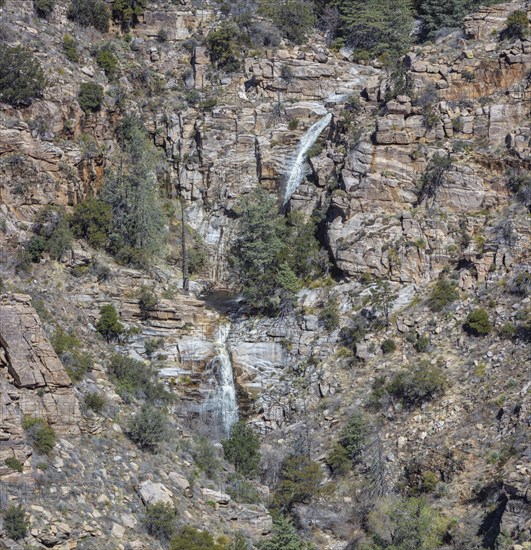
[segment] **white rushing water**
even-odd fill
[[[281,205],[285,206],[299,186],[303,180],[305,175],[305,168],[308,152],[315,143],[322,132],[330,123],[332,119],[332,114],[328,113],[322,119],[311,126],[302,138],[296,150],[296,156],[289,166],[288,177]]]
[[[230,329],[230,323],[221,323],[218,329],[215,343],[216,355],[211,361],[207,369],[211,375],[211,381],[214,387],[208,399],[206,406],[209,415],[222,429],[224,436],[229,436],[232,425],[238,420],[238,410],[231,358],[226,344]]]

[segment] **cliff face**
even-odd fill
[[[242,529],[257,543],[271,528],[271,518],[263,505],[276,479],[281,458],[301,444],[323,467],[327,481],[320,497],[293,509],[299,528],[321,548],[342,549],[362,531],[356,509],[365,506],[364,470],[343,479],[332,478],[325,459],[352,409],[370,409],[372,434],[385,465],[385,494],[411,490],[428,471],[436,476],[439,490],[428,498],[456,523],[448,548],[467,548],[465,531],[478,536],[489,549],[501,533],[508,548],[524,549],[530,526],[528,494],[529,340],[501,330],[510,324],[518,335],[529,325],[530,298],[507,291],[517,275],[529,273],[531,234],[527,209],[507,188],[509,173],[528,174],[531,144],[530,98],[531,40],[498,38],[510,13],[518,9],[530,13],[529,1],[516,1],[480,10],[465,19],[463,28],[432,44],[415,47],[405,59],[405,74],[350,61],[350,51],[331,52],[318,34],[300,48],[285,44],[243,59],[241,70],[227,76],[216,69],[194,36],[207,34],[222,17],[212,6],[200,10],[186,3],[152,2],[126,42],[116,28],[107,36],[73,25],[66,17],[66,2],[60,2],[48,20],[35,18],[32,1],[6,1],[1,30],[7,44],[21,43],[33,50],[45,69],[48,83],[43,98],[22,109],[0,104],[0,272],[8,288],[0,301],[0,355],[2,398],[0,473],[9,499],[24,502],[31,513],[31,544],[59,548],[155,548],[158,544],[143,528],[144,504],[166,500],[180,510],[181,519],[220,534]],[[46,205],[72,206],[99,192],[118,146],[115,129],[122,115],[139,114],[166,160],[166,195],[184,199],[187,222],[203,240],[209,256],[207,267],[187,294],[180,291],[182,275],[177,267],[161,263],[147,271],[125,268],[80,240],[60,262],[42,261],[28,274],[15,270],[18,253],[31,236],[34,217]],[[323,213],[319,238],[332,263],[335,282],[300,291],[298,312],[277,320],[245,316],[221,293],[203,301],[204,290],[233,285],[227,254],[238,227],[235,211],[238,199],[260,185],[281,196],[299,145],[311,126],[329,114],[333,115],[310,153],[304,177],[290,200],[291,211]],[[226,315],[232,324],[225,346],[232,360],[240,411],[262,436],[263,472],[259,504],[235,502],[220,484],[197,472],[190,450],[193,434],[209,432],[208,400],[217,326]],[[154,341],[162,379],[180,401],[170,406],[179,442],[157,457],[137,450],[123,437],[123,419],[134,410],[118,394],[106,367],[112,349],[95,336],[100,306],[113,302],[130,334],[118,351],[146,361]],[[444,396],[411,411],[392,400],[373,408],[374,384],[420,362],[439,366],[448,383]],[[95,358],[94,369],[74,387],[49,342],[55,324],[73,330]],[[56,457],[42,471],[21,427],[24,415],[44,417],[60,436]],[[349,350],[343,336],[356,314],[378,315],[374,279],[390,280],[385,327],[369,327]],[[460,297],[442,313],[430,312],[425,299],[440,274],[452,274]],[[106,93],[101,111],[89,114],[81,110],[76,97],[81,82],[100,82]],[[92,45],[112,41],[119,62],[117,75],[110,81],[90,53]],[[473,338],[461,330],[469,312],[485,307],[494,328],[489,338]],[[109,412],[97,415],[79,403],[93,391],[107,395]],[[322,323],[323,309],[333,299],[338,300],[339,327],[327,330]],[[148,286],[160,299],[147,314],[138,308],[138,291]],[[65,59],[62,36],[75,35],[80,53],[79,65]],[[24,463],[20,476],[3,464],[11,456]],[[384,355],[381,345],[393,338],[397,350]],[[24,291],[40,302],[39,318]],[[105,278],[92,267],[107,265]]]

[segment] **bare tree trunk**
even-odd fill
[[[181,206],[181,215],[182,237],[182,261],[183,283],[183,290],[188,292],[189,288],[189,265],[187,248],[186,243],[186,220],[185,205],[185,201],[182,196],[180,200]]]

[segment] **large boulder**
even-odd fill
[[[173,493],[165,486],[159,482],[154,482],[150,480],[146,480],[139,485],[137,491],[142,501],[147,506],[162,503],[174,506],[173,501]]]

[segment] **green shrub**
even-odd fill
[[[6,465],[7,466],[12,469],[19,472],[23,472],[23,463],[14,457],[8,457],[4,461]]]
[[[104,247],[108,241],[108,235],[111,229],[112,223],[112,211],[110,205],[96,198],[91,198],[77,204],[74,209],[71,219],[70,224],[74,236],[85,239],[88,243],[97,248]]]
[[[200,437],[194,447],[192,452],[195,463],[199,469],[201,469],[209,479],[216,479],[221,469],[221,461],[219,460],[217,451],[210,441],[204,437]]]
[[[282,465],[280,473],[280,480],[276,488],[273,498],[275,505],[284,510],[291,510],[294,504],[308,502],[319,493],[323,475],[320,465],[306,456],[294,455],[285,459]]]
[[[446,531],[446,523],[440,514],[432,510],[424,500],[418,498],[396,499],[390,498],[379,501],[369,515],[367,521],[367,530],[372,540],[372,545],[363,545],[359,548],[366,550],[381,550],[385,549],[394,550],[434,550],[441,547],[443,543],[443,536]]]
[[[75,63],[79,63],[79,53],[77,48],[78,46],[76,40],[70,35],[66,34],[63,38],[63,50],[68,60]]]
[[[215,97],[209,97],[199,102],[198,107],[198,109],[204,112],[206,112],[210,111],[215,108],[219,100]]]
[[[441,277],[433,288],[428,301],[428,305],[433,312],[437,312],[441,311],[446,307],[458,299],[459,295],[454,284],[443,277]]]
[[[164,29],[159,29],[159,31],[157,33],[157,41],[160,43],[164,43],[168,41],[168,32]]]
[[[98,112],[101,108],[104,97],[104,91],[102,86],[93,82],[89,82],[85,83],[82,83],[78,94],[78,102],[82,110],[86,112]]]
[[[516,10],[509,15],[507,19],[505,32],[504,34],[510,37],[522,39],[526,36],[529,25],[529,20],[525,11],[520,10]]]
[[[56,441],[56,436],[55,432],[44,419],[26,416],[23,421],[23,427],[33,447],[39,452],[46,455],[50,455],[55,447]]]
[[[99,49],[96,55],[96,61],[99,67],[103,69],[105,73],[108,78],[112,78],[115,74],[118,64],[118,59],[112,50],[110,45],[105,45]]]
[[[339,327],[340,320],[339,311],[339,305],[338,301],[336,297],[329,297],[325,304],[322,307],[319,312],[319,319],[320,321],[327,331],[331,332]]]
[[[333,447],[329,454],[327,455],[326,462],[331,469],[334,474],[339,475],[343,475],[347,474],[350,470],[352,466],[352,461],[347,450],[346,450],[344,446],[337,442],[336,442]]]
[[[453,131],[459,133],[463,132],[464,128],[464,120],[462,116],[459,116],[452,119],[452,125]]]
[[[34,9],[39,17],[46,18],[51,14],[55,6],[55,0],[33,0]]]
[[[295,118],[291,119],[290,118],[288,125],[288,129],[291,131],[293,131],[297,129],[299,124],[299,120]]]
[[[168,541],[176,534],[176,519],[177,515],[173,506],[167,503],[159,502],[159,503],[148,505],[146,508],[144,520],[144,524],[148,533],[162,541]]]
[[[39,239],[35,238],[30,241],[29,246],[35,246],[33,252],[37,253],[39,248],[42,247],[39,258],[39,261],[45,251],[52,260],[59,260],[71,249],[72,241],[72,234],[68,226],[68,219],[63,208],[55,206],[47,206],[41,210],[34,224],[33,229]]]
[[[110,15],[110,11],[105,0],[71,0],[71,4],[68,10],[67,15],[69,19],[85,27],[91,26],[102,32],[107,32],[109,27]]]
[[[381,345],[382,352],[385,354],[389,354],[394,352],[397,348],[395,341],[392,339],[386,339]]]
[[[431,493],[435,491],[439,482],[439,476],[435,472],[431,471],[423,472],[422,479],[422,491],[426,493]]]
[[[144,344],[145,352],[148,358],[151,358],[157,350],[161,349],[164,345],[164,341],[161,337],[157,339],[150,339],[145,341]]]
[[[113,340],[117,340],[122,334],[124,331],[124,327],[119,321],[118,314],[113,304],[109,304],[101,307],[100,310],[100,316],[95,329],[109,342]]]
[[[36,234],[35,236],[31,237],[29,241],[26,244],[21,258],[22,264],[27,265],[31,263],[38,263],[42,258],[45,252],[47,247],[47,243],[45,238]]]
[[[340,340],[343,346],[355,351],[357,343],[360,343],[365,337],[369,324],[366,318],[359,314],[354,316],[351,322],[351,326],[345,327],[340,331]]]
[[[142,285],[139,292],[139,307],[141,314],[142,319],[147,320],[151,312],[157,308],[158,304],[158,298],[156,294],[153,289],[146,286]]]
[[[428,336],[419,336],[416,340],[414,344],[414,347],[417,352],[421,353],[426,352],[429,348],[430,344],[430,340]]]
[[[143,400],[150,403],[158,403],[162,404],[171,400],[171,395],[167,391],[159,380],[154,369],[148,365],[131,357],[119,354],[115,354],[111,359],[109,366],[109,372],[116,382],[117,387],[117,391],[122,398],[127,402],[137,399]]]
[[[0,58],[0,102],[6,102],[15,106],[19,106],[30,105],[34,99],[41,98],[46,85],[45,76],[40,63],[31,52],[21,46],[10,47],[4,44]]]
[[[226,545],[220,541],[217,544],[211,534],[207,531],[201,531],[191,526],[186,525],[181,528],[176,536],[172,538],[170,548],[170,550],[227,550]]]
[[[84,402],[87,408],[98,414],[102,412],[106,402],[104,396],[97,392],[91,392],[86,394],[84,398]]]
[[[7,537],[16,541],[22,539],[27,535],[29,527],[29,519],[24,508],[21,504],[16,505],[11,503],[3,513],[3,529]]]
[[[208,253],[205,246],[196,242],[195,245],[188,250],[188,264],[189,272],[194,275],[201,273],[205,268],[208,264]]]
[[[67,352],[72,352],[80,345],[80,341],[74,332],[67,332],[59,326],[56,326],[53,334],[50,341],[55,352],[60,356]]]
[[[480,308],[473,311],[468,315],[463,327],[466,332],[473,336],[483,336],[487,335],[491,332],[492,328],[489,318],[488,314],[485,310]]]
[[[510,339],[516,336],[517,330],[516,326],[512,323],[508,322],[503,324],[499,331],[500,337]]]
[[[77,382],[83,379],[87,373],[93,369],[94,363],[93,356],[89,353],[80,351],[76,349],[72,352],[63,354],[61,358],[66,371],[73,382]]]
[[[446,387],[446,380],[440,369],[427,363],[422,363],[417,367],[403,370],[396,375],[386,387],[387,392],[394,397],[398,399],[407,407],[415,407],[438,396],[443,394]]]
[[[250,426],[241,421],[231,426],[230,437],[222,442],[223,447],[226,459],[235,466],[236,471],[241,474],[248,477],[255,475],[257,471],[260,459],[259,449],[260,447],[260,442],[258,437]]]
[[[257,504],[261,502],[261,497],[254,484],[237,474],[230,474],[228,480],[226,491],[236,503]]]
[[[144,406],[141,411],[134,416],[129,423],[127,436],[142,449],[154,452],[164,440],[168,433],[168,423],[166,415],[159,409],[149,406]]]

